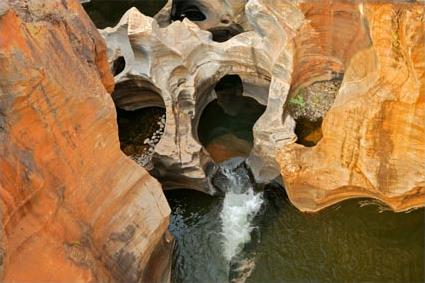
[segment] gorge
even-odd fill
[[[5,282],[322,282],[423,282],[425,278],[425,31],[424,1],[268,0],[90,0],[5,0],[0,2],[0,204],[0,281]]]

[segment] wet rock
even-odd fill
[[[214,139],[208,144],[206,148],[209,153],[216,163],[220,163],[235,157],[244,157],[244,158],[248,157],[251,150],[251,144],[243,139],[238,138],[230,134],[220,136]]]
[[[112,240],[124,242],[127,242],[132,239],[136,231],[136,229],[134,225],[128,225],[125,229],[125,230],[119,233],[117,233],[115,232],[110,235],[110,239]]]
[[[217,168],[215,172],[211,177],[211,181],[214,186],[218,190],[223,193],[229,192],[231,190],[236,193],[243,193],[246,188],[251,187],[255,184],[255,180],[248,165],[246,163],[244,158],[237,157],[228,160],[217,165]],[[245,184],[245,186],[235,186],[234,182],[236,182],[234,178],[238,178],[238,185],[239,185],[244,182],[249,182],[249,184]]]

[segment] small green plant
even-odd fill
[[[303,108],[304,106],[305,108],[305,101],[303,97],[298,95],[294,97],[289,100],[290,103],[298,106]]]

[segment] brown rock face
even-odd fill
[[[113,88],[113,80],[108,67],[104,42],[82,9],[78,1],[23,1],[2,1],[0,12],[0,214],[1,219],[0,242],[0,280],[6,282],[114,282],[167,281],[169,276],[169,261],[172,241],[167,232],[170,210],[159,183],[120,151],[113,103],[109,93]]]
[[[246,158],[248,156],[251,149],[251,145],[246,141],[235,136],[231,134],[226,134],[215,139],[208,144],[206,148],[214,160],[215,162],[219,163],[235,157],[241,157]]]
[[[326,76],[334,71],[338,72],[345,71],[344,80],[333,106],[325,116],[322,127],[323,137],[316,146],[308,148],[297,144],[286,145],[280,152],[277,157],[290,199],[302,211],[315,211],[345,199],[357,197],[371,197],[381,200],[397,211],[401,211],[425,205],[425,90],[424,8],[419,4],[402,4],[386,3],[359,5],[351,5],[352,12],[351,21],[346,12],[350,9],[349,5],[328,5],[324,3],[312,10],[308,4],[303,7],[307,19],[311,18],[311,25],[307,27],[316,39],[308,41],[308,33],[298,37],[304,44],[297,54],[297,61],[305,64],[310,62],[316,77]],[[293,79],[299,84],[306,81],[303,77],[306,72],[297,70],[295,65]],[[309,45],[305,42],[334,42],[321,50],[324,45]],[[335,62],[333,69],[331,64],[324,65],[326,61]],[[329,36],[329,30],[334,30],[333,36]],[[338,36],[351,34],[350,38]],[[353,21],[362,23],[354,26]],[[331,24],[332,28],[327,27],[327,23]],[[315,26],[319,21],[323,24]]]

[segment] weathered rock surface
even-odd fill
[[[129,10],[116,27],[102,30],[102,34],[107,42],[110,66],[125,64],[115,75],[117,89],[113,99],[119,107],[130,110],[157,104],[166,108],[165,134],[155,149],[153,173],[161,179],[166,188],[181,187],[192,188],[209,192],[211,187],[206,174],[214,162],[200,143],[197,134],[199,119],[205,106],[217,97],[213,87],[225,75],[239,75],[243,83],[243,95],[253,97],[267,108],[254,126],[254,144],[247,161],[257,182],[267,182],[282,176],[291,199],[300,210],[314,211],[346,198],[368,196],[383,200],[398,211],[424,205],[425,159],[423,111],[423,6],[416,2],[384,2],[365,4],[360,1],[279,1],[256,0],[208,1],[171,1],[153,18],[142,15],[137,9]],[[304,122],[295,119],[290,100],[298,89],[307,89],[304,96],[310,96],[314,89],[319,100],[305,98],[307,109],[297,109],[308,122],[321,121],[303,138],[312,143],[310,149],[296,143],[295,128]],[[317,82],[331,86],[335,79],[342,80],[326,95],[321,95]],[[129,90],[125,88],[129,83],[139,88]]]
[[[349,55],[355,44],[344,53],[338,52],[333,46],[327,54],[333,53],[342,68],[346,68],[344,80],[333,106],[325,117],[322,128],[323,138],[315,147],[307,148],[297,144],[288,145],[283,148],[278,156],[287,191],[291,200],[300,210],[315,211],[345,199],[356,197],[370,197],[379,199],[398,211],[424,206],[425,202],[425,84],[424,10],[421,4],[404,4],[380,3],[359,5],[358,9],[364,22],[364,31],[370,38],[371,44]],[[329,11],[329,7],[323,6],[326,10],[326,14],[345,15],[337,5]],[[357,31],[349,42],[364,36]],[[317,31],[319,35],[328,28],[323,27]],[[324,36],[324,42],[332,41],[328,36]],[[314,17],[320,17],[320,9],[316,9],[317,13]],[[337,21],[338,16],[334,16],[331,21]],[[323,21],[328,17],[322,13]],[[347,12],[347,5],[343,7]]]
[[[114,83],[106,59],[106,50],[103,40],[81,7],[79,1],[34,1],[1,1],[0,24],[0,214],[1,219],[0,242],[0,282],[163,282],[169,279],[169,264],[172,242],[167,231],[170,210],[162,192],[160,184],[144,170],[120,151],[113,102],[108,92],[112,92]]]
[[[278,149],[289,140],[295,140],[293,129],[295,125],[293,120],[290,116],[283,117],[283,108],[290,85],[290,72],[292,68],[293,44],[291,40],[295,35],[295,29],[302,24],[303,16],[300,10],[294,5],[288,2],[272,5],[265,1],[252,1],[247,4],[244,15],[228,14],[229,24],[238,24],[242,26],[243,21],[231,22],[244,18],[250,19],[244,25],[246,30],[252,30],[237,35],[222,43],[215,42],[211,34],[201,28],[211,29],[214,25],[196,24],[186,19],[172,22],[168,26],[166,21],[161,21],[162,29],[154,18],[145,16],[136,9],[130,9],[115,28],[105,28],[101,32],[107,42],[109,62],[111,66],[123,57],[126,64],[121,72],[115,74],[116,87],[114,99],[118,107],[129,110],[152,106],[155,101],[166,107],[166,123],[164,135],[155,149],[153,174],[158,177],[166,188],[185,187],[210,192],[210,185],[205,172],[213,160],[202,146],[197,136],[197,128],[201,114],[206,105],[217,97],[214,87],[221,78],[227,75],[237,74],[241,78],[244,90],[243,95],[252,97],[259,102],[268,106],[264,114],[257,123],[254,130],[255,142],[248,161],[258,181],[267,182],[279,176],[279,170],[275,158]],[[127,89],[128,84],[138,85],[138,89]],[[171,1],[163,10],[167,11],[172,5]],[[241,11],[227,8],[223,11]],[[237,8],[242,1],[237,2]],[[213,17],[225,17],[217,15]]]
[[[230,134],[226,134],[219,137],[213,140],[208,144],[206,148],[209,153],[215,162],[220,163],[235,157],[248,157],[251,150],[250,144],[246,141],[235,136]]]

